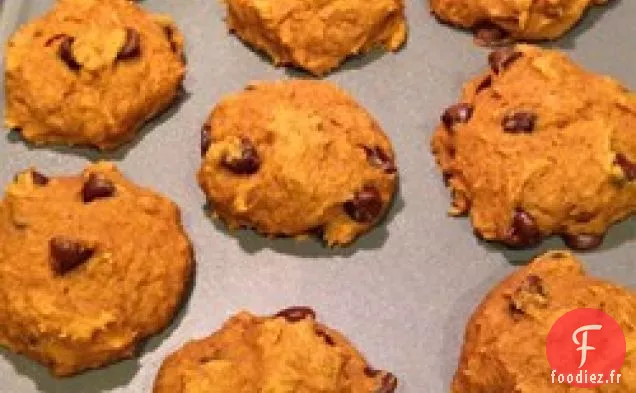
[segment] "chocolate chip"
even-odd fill
[[[515,61],[522,57],[522,52],[517,51],[512,48],[508,47],[506,48],[502,48],[492,52],[488,57],[488,61],[493,72],[498,74],[506,69]]]
[[[344,203],[344,208],[347,214],[355,221],[362,223],[367,223],[371,222],[379,216],[382,211],[383,203],[380,193],[375,187],[367,186],[355,194],[353,199]]]
[[[211,133],[211,129],[210,125],[206,123],[201,129],[200,139],[201,149],[201,153],[202,157],[206,155],[211,145],[212,141]]]
[[[72,47],[75,39],[73,37],[65,36],[61,42],[58,51],[58,55],[61,60],[67,65],[67,67],[73,71],[77,71],[80,70],[81,66],[75,59],[72,51]]]
[[[231,157],[227,155],[222,159],[222,165],[235,174],[244,175],[250,175],[256,173],[260,168],[261,162],[256,148],[250,140],[243,138],[240,143],[240,157]]]
[[[379,388],[375,390],[375,393],[393,393],[397,389],[398,381],[396,377],[391,373],[387,372],[383,377],[381,381],[381,384]]]
[[[126,28],[126,38],[125,42],[123,46],[120,50],[117,55],[117,60],[125,60],[134,58],[139,56],[141,52],[140,37],[139,33],[135,30],[131,28]]]
[[[316,315],[314,311],[310,307],[297,306],[296,307],[292,307],[282,310],[275,315],[275,317],[280,317],[285,318],[288,322],[293,323],[301,321],[307,318],[316,319]]]
[[[541,295],[545,295],[545,291],[543,285],[543,281],[540,276],[533,275],[529,275],[526,280],[526,288],[523,288],[529,292],[529,293],[534,294]]]
[[[467,123],[471,118],[473,114],[474,110],[473,105],[466,103],[460,103],[452,106],[446,109],[442,115],[441,120],[448,130],[452,130],[455,124],[462,123]]]
[[[598,247],[602,244],[604,239],[604,235],[590,234],[578,234],[574,235],[568,234],[562,236],[563,240],[568,247],[572,249],[582,251],[594,249]]]
[[[636,180],[636,163],[629,160],[629,159],[626,155],[622,153],[617,153],[615,160],[615,164],[620,166],[625,174],[625,178],[629,181],[633,181]]]
[[[58,275],[63,275],[89,260],[94,253],[94,249],[87,247],[79,242],[63,237],[54,237],[49,241],[50,257],[51,266],[54,272]]]
[[[364,145],[364,149],[366,153],[368,162],[372,165],[381,169],[390,174],[397,172],[397,168],[394,162],[393,158],[387,155],[385,151],[378,146],[371,148]]]
[[[515,111],[505,115],[502,121],[502,126],[505,132],[512,133],[530,133],[534,131],[536,125],[537,117],[536,113],[525,111]]]
[[[452,145],[448,145],[447,148],[447,153],[450,158],[454,159],[456,156],[456,147]]]
[[[47,185],[49,181],[48,177],[36,171],[32,171],[31,174],[33,183],[37,185],[43,186]]]
[[[596,215],[596,213],[592,212],[587,212],[584,211],[574,214],[574,218],[577,222],[582,223],[589,223]]]
[[[522,309],[517,306],[513,299],[511,299],[509,305],[508,310],[511,317],[516,320],[521,319],[519,318],[526,314],[525,313]]]
[[[27,342],[29,345],[34,347],[38,345],[40,341],[36,336],[30,333],[26,333],[25,335],[26,335]]]
[[[84,184],[82,190],[82,196],[84,203],[88,203],[92,202],[97,199],[106,198],[112,197],[115,193],[116,189],[113,183],[102,175],[91,173],[88,179]]]
[[[176,42],[174,40],[174,31],[172,27],[170,26],[164,26],[163,31],[166,38],[169,42],[173,53],[177,53],[178,49]]]
[[[511,247],[520,247],[518,248],[534,246],[539,243],[541,239],[541,233],[534,219],[525,211],[517,209],[514,214],[511,227],[509,230],[504,242]]]
[[[442,176],[443,184],[447,187],[451,186],[450,185],[451,180],[453,177],[453,173],[448,171],[444,171],[442,174]]]
[[[45,47],[50,47],[54,42],[68,36],[65,34],[55,34],[45,41]]]
[[[525,294],[535,295],[547,299],[548,293],[543,280],[540,276],[532,274],[526,277],[526,278],[516,290],[512,296],[510,296],[508,307],[508,312],[513,319],[517,321],[521,319],[526,313],[523,305],[526,298]]]
[[[315,331],[318,336],[323,338],[326,344],[330,346],[334,346],[335,344],[335,342],[331,336],[326,332],[320,329],[318,329]]]
[[[382,371],[380,370],[375,369],[369,366],[366,366],[364,370],[365,375],[370,378],[374,378],[379,375]]]
[[[182,63],[186,64],[187,60],[184,52],[182,52],[177,40],[175,38],[175,29],[171,26],[164,26],[163,30],[167,40],[170,44],[171,51],[175,54],[180,55]]]
[[[478,25],[474,30],[475,43],[480,46],[488,47],[492,47],[505,45],[510,43],[511,41],[509,34],[505,30],[498,26],[490,22],[486,22]]]
[[[480,93],[480,92],[489,88],[492,87],[493,79],[491,75],[489,75],[483,79],[479,84],[476,89],[476,94]]]

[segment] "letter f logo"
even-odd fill
[[[572,338],[573,342],[577,345],[581,345],[577,349],[577,351],[581,351],[581,362],[579,368],[580,369],[586,364],[587,360],[587,355],[588,351],[596,350],[596,348],[588,345],[588,335],[589,331],[599,331],[604,327],[601,325],[586,325],[588,326],[583,326],[578,329],[573,333]],[[583,340],[579,341],[578,337],[581,332],[582,334],[582,339]]]
[[[580,308],[567,312],[554,323],[546,339],[546,356],[552,370],[556,370],[557,377],[561,375],[565,376],[565,384],[568,375],[574,376],[575,381],[566,383],[571,387],[582,388],[593,388],[605,384],[605,380],[590,381],[592,374],[610,376],[613,369],[615,374],[621,371],[625,364],[627,349],[627,342],[623,328],[616,320],[602,310],[589,308]],[[563,391],[579,391],[579,389],[562,388]],[[583,381],[576,381],[581,374]],[[636,393],[636,389],[631,389],[630,393]]]

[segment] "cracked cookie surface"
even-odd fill
[[[394,393],[398,383],[393,373],[372,369],[360,354],[345,337],[336,331],[316,322],[314,311],[305,307],[294,307],[280,312],[274,316],[259,317],[243,311],[229,319],[219,331],[204,339],[190,342],[165,360],[155,381],[154,393],[240,393],[265,392],[326,393]]]
[[[567,32],[581,19],[588,8],[597,5],[607,4],[608,0],[450,0],[430,0],[430,5],[434,14],[444,21],[463,28],[474,29],[479,39],[479,31],[483,29],[490,30],[492,35],[492,28],[501,31],[496,34],[500,40],[504,34],[514,39],[541,40],[558,38]]]
[[[501,392],[536,393],[576,393],[585,392],[606,393],[622,393],[633,392],[636,388],[636,293],[609,282],[587,276],[580,262],[571,253],[554,251],[537,258],[526,267],[521,268],[494,288],[486,297],[473,315],[467,326],[464,347],[452,387],[452,393],[478,393]],[[552,384],[551,370],[546,354],[546,341],[551,328],[557,320],[570,311],[581,308],[600,309],[615,319],[621,327],[627,339],[627,355],[620,384],[606,384],[591,390],[570,387],[564,384]]]
[[[180,90],[185,70],[183,54],[183,38],[170,18],[166,16],[148,14],[133,2],[126,0],[59,0],[51,11],[42,17],[23,26],[7,42],[5,57],[5,123],[8,128],[19,130],[25,139],[38,145],[45,144],[87,145],[105,149],[112,149],[133,138],[137,130],[147,121],[168,107],[174,100]]]
[[[277,82],[262,82],[251,84],[242,92],[225,97],[213,110],[202,131],[203,160],[198,179],[211,204],[211,209],[232,228],[250,227],[265,235],[304,236],[320,232],[329,245],[346,245],[378,222],[391,204],[397,181],[397,170],[391,144],[375,120],[346,93],[331,83],[317,81],[293,80]]]
[[[636,95],[611,78],[586,71],[559,52],[523,45],[494,52],[488,57],[492,70],[466,84],[460,103],[446,110],[432,140],[432,150],[453,194],[452,215],[469,214],[477,235],[489,241],[498,241],[513,247],[533,246],[549,235],[561,235],[569,246],[576,249],[589,249],[600,245],[608,227],[636,213]]]
[[[89,166],[81,175],[49,178],[33,170],[21,173],[7,189],[4,199],[0,200],[0,330],[0,345],[36,360],[49,367],[57,376],[68,376],[90,368],[97,368],[121,359],[131,357],[141,340],[160,331],[169,323],[181,302],[190,279],[193,260],[190,243],[182,229],[178,207],[166,198],[129,182],[111,164],[102,163]]]
[[[225,0],[228,11],[226,21],[230,30],[243,40],[258,49],[267,53],[276,65],[295,65],[317,75],[323,75],[340,65],[347,57],[367,52],[377,47],[381,47],[388,51],[397,51],[406,40],[407,30],[403,0],[290,0],[282,2],[275,0]]]

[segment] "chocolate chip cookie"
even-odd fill
[[[229,319],[220,330],[206,338],[188,343],[165,360],[155,381],[154,393],[183,393],[206,392],[231,393],[246,392],[361,393],[394,393],[398,384],[396,377],[389,372],[373,369],[347,339],[339,333],[315,321],[315,313],[307,307],[296,307],[284,310],[273,316],[259,317],[243,311]]]
[[[432,147],[440,167],[452,191],[453,205],[449,214],[460,215],[469,214],[477,235],[489,241],[498,241],[512,247],[526,247],[536,245],[546,236],[559,235],[574,249],[590,249],[600,245],[608,227],[636,213],[636,95],[611,78],[586,71],[559,52],[530,46],[518,46],[495,51],[489,57],[490,71],[467,83],[459,103],[443,112],[441,124],[433,136]]]
[[[327,82],[303,80],[254,83],[241,92],[224,98],[214,109],[202,130],[203,163],[198,175],[199,183],[207,196],[213,212],[232,228],[251,227],[266,235],[303,236],[319,233],[329,245],[346,245],[379,221],[391,203],[396,186],[397,172],[393,150],[389,141],[375,120],[344,91]]]
[[[609,0],[530,0],[526,1],[506,0],[430,0],[430,5],[433,13],[443,21],[463,28],[472,29],[475,33],[477,43],[485,45],[494,45],[516,39],[535,40],[555,39],[561,36],[571,29],[582,17],[587,9],[592,6],[606,4]]]
[[[88,166],[80,176],[48,177],[32,169],[18,175],[0,202],[0,321],[0,345],[47,365],[56,376],[68,376],[90,368],[96,368],[132,356],[141,340],[162,330],[171,320],[181,302],[190,278],[193,258],[190,243],[182,229],[178,207],[167,198],[128,182],[112,164],[101,163]]]
[[[546,341],[551,328],[557,320],[567,313],[576,309],[587,308],[602,310],[616,320],[621,327],[629,345],[636,342],[636,293],[608,282],[585,275],[581,263],[568,252],[551,252],[533,261],[529,266],[519,269],[490,292],[473,315],[467,327],[463,351],[452,387],[452,393],[516,392],[525,393],[572,393],[586,391],[552,383],[550,366],[546,354]],[[636,390],[636,352],[633,347],[628,352],[620,385],[604,385],[592,391],[600,393],[632,392]]]
[[[347,57],[367,52],[377,47],[390,51],[397,51],[406,40],[407,30],[403,0],[375,0],[371,2],[364,0],[288,0],[283,2],[276,0],[225,0],[227,7],[227,24],[230,30],[247,43],[268,54],[276,65],[293,65],[304,69],[318,76],[323,75],[339,66]]]
[[[102,149],[112,149],[131,139],[142,125],[170,105],[180,90],[185,70],[183,55],[183,37],[169,17],[160,15],[150,15],[133,2],[126,0],[59,0],[51,11],[44,16],[21,27],[7,43],[5,69],[5,123],[8,128],[19,130],[25,139],[36,144],[90,145]]]

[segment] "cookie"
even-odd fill
[[[628,343],[636,342],[636,293],[608,282],[585,275],[581,263],[568,252],[551,252],[535,260],[528,266],[518,270],[492,290],[474,313],[467,327],[463,351],[452,387],[452,393],[516,392],[523,393],[570,393],[586,391],[552,383],[552,371],[546,356],[546,341],[551,328],[560,317],[573,310],[583,308],[600,309],[615,319],[622,328]],[[632,392],[636,390],[636,351],[630,350],[627,355],[620,385],[605,385],[593,391],[603,393]]]
[[[569,247],[576,249],[591,249],[601,244],[605,233],[611,225],[632,215],[636,210],[636,95],[609,77],[595,74],[581,68],[560,52],[529,46],[499,49],[489,56],[491,70],[467,83],[459,103],[446,110],[432,140],[433,151],[452,191],[453,199],[452,215],[469,214],[477,235],[489,241],[501,242],[512,247],[526,247],[536,245],[546,236],[561,235]]]
[[[180,91],[185,70],[183,52],[183,38],[169,17],[161,15],[150,15],[130,0],[59,0],[51,11],[44,16],[21,27],[6,44],[5,79],[5,123],[8,128],[19,130],[25,139],[37,145],[47,144],[88,145],[103,149],[112,149],[133,138],[137,130],[147,121],[168,107]]]
[[[317,76],[323,75],[337,67],[348,57],[364,53],[378,47],[391,51],[396,51],[405,43],[407,32],[403,0],[375,0],[371,2],[364,0],[290,0],[282,2],[275,0],[225,0],[227,8],[227,25],[231,32],[253,47],[266,53],[276,65],[293,65],[306,70]]]
[[[243,311],[229,319],[220,330],[206,338],[188,343],[165,360],[155,381],[153,393],[183,393],[206,392],[229,393],[250,392],[393,393],[399,383],[393,374],[371,368],[362,356],[343,335],[316,321],[314,311],[305,307],[294,307],[282,311],[273,316],[259,317]]]
[[[198,174],[198,180],[210,203],[211,210],[232,228],[250,227],[265,235],[300,237],[318,233],[331,246],[349,244],[359,235],[373,227],[384,215],[391,203],[397,182],[397,169],[391,144],[375,120],[346,93],[328,82],[296,80],[290,81],[254,83],[241,92],[227,96],[215,107],[202,130],[202,144],[203,162]]]
[[[431,11],[442,21],[464,28],[473,30],[476,35],[477,43],[485,45],[496,45],[501,42],[509,39],[538,40],[555,39],[560,37],[572,28],[583,16],[586,10],[592,6],[606,4],[609,0],[532,0],[526,1],[504,0],[430,0]]]
[[[19,174],[0,202],[0,332],[0,345],[12,351],[23,354],[46,365],[56,376],[67,376],[133,356],[136,348],[143,339],[160,331],[170,322],[182,300],[191,275],[193,259],[190,243],[181,225],[179,210],[175,204],[159,194],[132,184],[112,164],[101,163],[88,166],[80,176],[48,177],[32,170]]]

